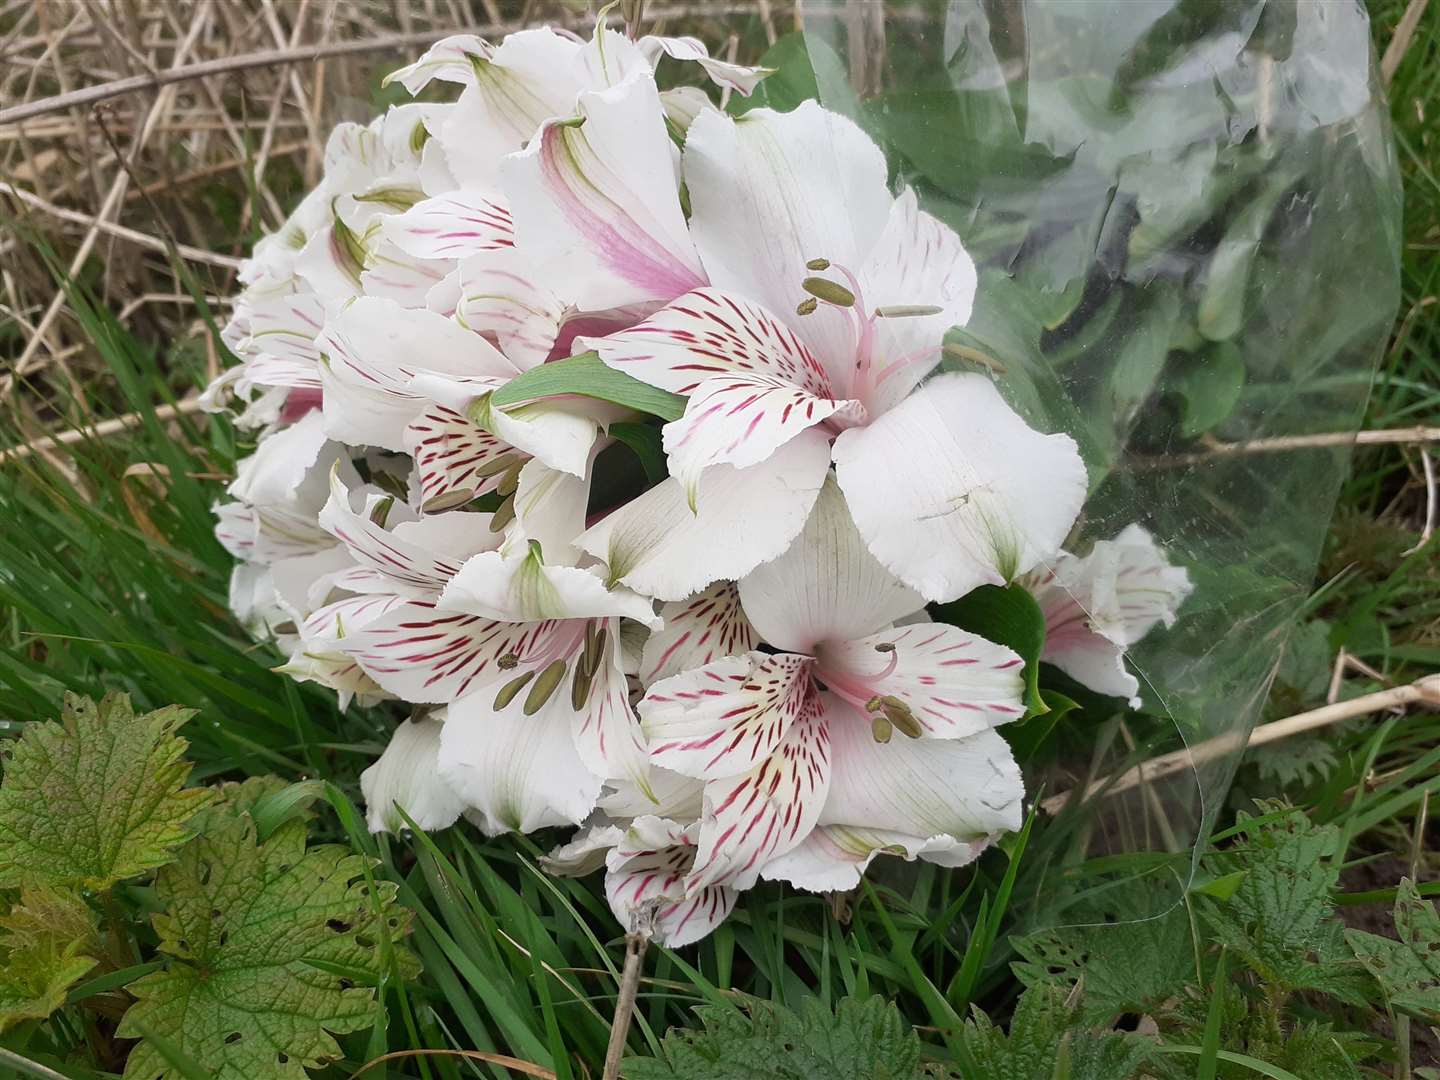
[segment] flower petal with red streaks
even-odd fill
[[[651,634],[644,645],[639,672],[641,683],[647,687],[662,679],[705,665],[723,657],[738,656],[752,650],[760,640],[741,607],[737,588],[734,582],[721,582],[686,600],[669,603],[662,607],[660,614],[664,622],[663,628]]]

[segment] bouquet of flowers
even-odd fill
[[[399,105],[369,125],[341,124],[328,140],[324,177],[281,230],[257,244],[224,339],[240,360],[209,388],[206,401],[258,435],[218,511],[217,536],[237,558],[230,603],[247,626],[289,654],[288,675],[334,688],[343,703],[397,700],[415,708],[362,780],[371,829],[445,828],[463,817],[488,834],[581,826],[546,862],[558,874],[605,870],[609,903],[625,928],[680,946],[706,935],[760,879],[817,891],[849,889],[879,855],[961,866],[1021,822],[1025,788],[1002,729],[1039,709],[1033,667],[963,601],[986,589],[1033,598],[1047,626],[1043,658],[1100,695],[1137,696],[1124,650],[1175,615],[1191,584],[1138,524],[1077,554],[1065,548],[1089,490],[1086,467],[1069,435],[1034,430],[948,335],[971,317],[977,269],[954,231],[889,182],[885,156],[855,122],[816,104],[728,113],[697,87],[657,88],[657,63],[695,65],[729,97],[749,95],[768,72],[715,60],[696,38],[626,37],[601,19],[588,41],[550,28],[513,33],[497,46],[472,35],[448,38],[390,77],[415,95],[437,80],[460,88],[454,103]]]

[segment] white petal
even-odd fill
[[[843,496],[832,478],[827,478],[802,532],[783,555],[756,568],[739,583],[741,602],[760,638],[776,648],[813,655],[821,644],[861,637],[923,608],[924,599],[901,583],[871,555],[853,522]]]
[[[639,723],[630,701],[628,681],[620,665],[619,648],[619,619],[606,619],[603,626],[606,633],[596,669],[588,691],[576,710],[579,670],[573,675],[571,685],[560,690],[573,709],[572,730],[575,745],[581,759],[591,771],[614,782],[631,785],[653,804],[658,804],[658,796],[651,783],[651,770]]]
[[[327,442],[323,417],[313,411],[288,427],[271,433],[261,439],[254,453],[237,463],[236,478],[227,489],[228,495],[254,505],[275,505],[293,502],[298,489],[316,463]]]
[[[708,935],[732,911],[736,898],[735,890],[719,885],[687,891],[687,877],[695,858],[695,843],[684,829],[666,820],[650,817],[636,819],[611,857],[605,883],[607,899],[618,921],[629,933],[641,933],[675,949],[690,944]]]
[[[1081,507],[1086,491],[1086,472],[1073,440],[1064,435],[1043,435],[1030,428],[1004,401],[988,378],[980,374],[940,375],[869,425],[840,433],[833,450],[838,479],[857,525],[873,554],[889,570],[929,600],[946,602],[982,585],[1004,583],[1057,552]]]
[[[513,831],[527,833],[543,827],[579,824],[590,814],[601,789],[602,779],[586,769],[576,750],[569,722],[548,710],[528,716],[521,710],[526,695],[520,694],[504,709],[494,710],[490,693],[468,695],[447,708],[437,771],[472,811],[471,816],[488,836]],[[550,699],[551,706],[564,694],[563,689]]]
[[[502,551],[528,550],[530,540],[539,543],[544,556],[551,564],[576,565],[584,556],[574,544],[584,529],[591,480],[550,468],[538,460],[531,460],[522,467],[512,502],[515,518],[508,530]]]
[[[829,449],[826,435],[813,429],[796,436],[762,463],[743,470],[722,465],[707,470],[700,483],[693,514],[683,486],[672,477],[607,516],[580,537],[581,548],[607,563],[611,578],[643,594],[665,601],[682,600],[717,580],[742,578],[759,564],[779,556],[802,529],[828,471]]]
[[[362,289],[366,297],[392,300],[404,308],[415,309],[424,308],[429,294],[455,266],[452,260],[420,258],[407,253],[388,239],[381,238],[374,244],[360,277]]]
[[[1186,569],[1171,564],[1163,551],[1140,525],[1131,524],[1112,541],[1097,541],[1086,557],[1062,556],[1056,563],[1056,583],[1080,600],[1095,631],[1115,642],[1127,646],[1137,643],[1158,625],[1172,626],[1179,606],[1193,589]]]
[[[634,783],[613,779],[607,780],[607,791],[600,797],[599,808],[612,818],[625,819],[651,814],[679,820],[696,820],[702,812],[702,801],[704,782],[657,766],[651,766],[648,778],[648,793]]]
[[[750,888],[758,878],[762,866],[798,845],[815,825],[826,799],[831,779],[831,749],[826,721],[818,706],[795,720],[775,753],[741,776],[709,781],[706,785],[696,867],[687,884],[692,893],[708,886],[724,884],[736,889]]]
[[[884,317],[874,320],[875,339],[872,347],[876,365],[895,365],[880,380],[878,390],[865,400],[873,412],[882,412],[902,400],[939,361],[944,335],[953,326],[964,326],[970,316],[977,280],[975,265],[952,229],[919,208],[914,192],[907,187],[895,201],[886,229],[859,272],[866,308],[913,305],[938,307],[938,314],[926,316]]]
[[[513,226],[508,208],[477,190],[458,190],[424,200],[403,213],[385,219],[382,228],[386,236],[400,249],[410,255],[429,260],[461,260],[477,254],[511,248],[514,244]]]
[[[647,687],[672,675],[703,666],[723,657],[741,655],[755,648],[760,639],[741,608],[738,590],[733,582],[720,582],[688,599],[664,605],[660,612],[664,627],[652,633],[645,643],[639,670],[640,682]]]
[[[523,253],[511,249],[492,252],[465,260],[458,269],[457,290],[452,312],[457,322],[475,332],[494,336],[507,358],[521,371],[545,362],[554,347],[566,310],[564,304],[542,280]]]
[[[522,555],[506,557],[495,551],[483,552],[466,561],[445,587],[438,604],[439,608],[513,622],[619,616],[636,619],[652,626],[660,623],[650,600],[622,587],[608,589],[596,572],[568,566],[550,564],[532,550]]]
[[[373,498],[360,512],[353,509],[353,497],[336,472],[331,479],[331,495],[319,516],[319,524],[342,542],[360,565],[375,570],[394,582],[394,592],[425,597],[439,591],[458,573],[468,557],[496,545],[499,539],[487,529],[487,519],[478,515],[454,515],[441,520],[437,515],[407,527],[388,529],[374,518],[383,517],[384,501]]]
[[[667,301],[705,282],[679,204],[678,180],[656,88],[648,73],[641,72],[613,89],[580,94],[578,108],[582,122],[548,121],[525,150],[507,159],[503,167],[504,183],[516,224],[517,244],[531,255],[555,292],[582,310],[600,310],[643,301]]]
[[[518,464],[524,459],[514,449],[461,414],[444,406],[433,405],[408,424],[404,436],[405,446],[415,462],[425,512],[434,512],[466,503],[498,486],[504,480],[505,468],[490,468],[505,459]]]
[[[822,257],[856,272],[884,230],[893,200],[887,186],[887,166],[880,150],[853,122],[808,100],[790,114],[755,108],[738,121],[718,112],[701,113],[688,132],[682,165],[692,205],[691,229],[711,284],[761,302],[795,326],[823,362],[849,365],[852,323],[845,314],[826,308],[803,318],[791,314],[808,296],[801,286],[808,261]]]
[[[483,39],[475,35],[452,35],[433,44],[416,62],[391,72],[383,81],[382,86],[398,81],[412,95],[417,94],[434,79],[463,84],[474,82],[473,59],[485,59],[493,53],[493,47]]]
[[[769,69],[745,66],[711,58],[704,43],[696,37],[668,37],[651,35],[641,38],[637,44],[653,65],[662,53],[675,59],[697,63],[717,85],[730,88],[747,97],[765,76],[770,73]]]
[[[977,858],[988,844],[988,840],[962,840],[947,835],[917,837],[898,832],[842,826],[822,825],[814,828],[801,845],[767,864],[761,872],[764,879],[784,881],[798,888],[816,892],[844,892],[858,887],[862,875],[874,859],[881,855],[896,855],[910,862],[917,857],[949,867],[963,866]]]
[[[707,780],[730,777],[754,768],[779,749],[792,725],[816,710],[811,658],[788,653],[772,654],[753,652],[740,656],[728,657],[653,684],[638,706],[652,763],[684,774]]]
[[[922,730],[922,737],[948,739],[972,735],[998,724],[1021,719],[1024,714],[1023,659],[1011,650],[953,626],[933,623],[893,628],[854,641],[826,642],[817,653],[819,678],[834,691],[861,705],[876,697],[895,697],[905,704]]]
[[[991,730],[967,738],[948,740],[909,739],[897,734],[886,744],[875,742],[868,718],[848,703],[833,698],[827,707],[833,762],[829,794],[818,823],[890,831],[914,837],[950,836],[964,840],[979,840],[1019,828],[1024,792],[1019,770],[1004,739]]]
[[[540,857],[539,862],[546,871],[559,876],[582,877],[599,870],[605,866],[607,854],[624,838],[625,830],[602,815],[597,815],[589,825],[576,834],[572,840],[555,848],[547,855]]]
[[[766,459],[775,449],[799,433],[840,413],[848,421],[859,421],[865,415],[856,402],[835,400],[827,372],[790,328],[760,305],[709,288],[686,294],[639,325],[604,338],[586,340],[607,365],[650,384],[688,396],[684,417],[665,426],[664,443],[672,474],[693,490],[702,469],[717,463],[744,468]]]
[[[698,87],[690,86],[681,86],[662,91],[660,97],[667,121],[682,133],[687,131],[697,116],[704,112],[715,108],[706,92]]]
[[[396,809],[398,804],[421,829],[429,831],[446,828],[459,818],[465,805],[436,772],[442,725],[434,719],[413,719],[400,723],[380,758],[360,774],[360,784],[366,807],[366,820],[370,832],[397,832],[408,827]]]

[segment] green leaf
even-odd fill
[[[796,1011],[760,999],[746,999],[743,1012],[729,1007],[707,1006],[695,1009],[704,1026],[701,1030],[671,1029],[662,1042],[665,1058],[627,1059],[620,1072],[628,1080],[813,1080],[912,1080],[920,1070],[920,1045],[918,1037],[906,1027],[896,1007],[880,996],[862,1000],[842,999],[833,1014],[818,998],[805,999]]]
[[[29,725],[13,748],[0,789],[0,887],[14,887],[24,882],[104,890],[119,881],[169,863],[175,849],[191,835],[191,818],[214,798],[204,789],[182,790],[192,765],[182,757],[188,743],[174,733],[194,712],[174,706],[136,715],[126,694],[109,694],[99,703],[71,695],[66,697],[60,721]]]
[[[1177,377],[1176,386],[1181,397],[1182,413],[1182,433],[1187,437],[1195,437],[1214,428],[1228,417],[1239,401],[1246,381],[1246,368],[1240,349],[1229,343],[1222,343],[1205,351],[1202,359],[1193,362]]]
[[[1226,945],[1270,986],[1286,991],[1308,989],[1325,991],[1348,1001],[1363,1002],[1365,989],[1361,972],[1344,950],[1340,924],[1333,919],[1332,892],[1338,880],[1336,853],[1341,834],[1336,826],[1315,826],[1298,810],[1263,820],[1241,813],[1236,826],[1240,839],[1234,850],[1209,858],[1209,869],[1217,875],[1242,871],[1244,876],[1225,904],[1205,903],[1201,910],[1220,943]]]
[[[639,460],[649,484],[658,484],[668,476],[668,469],[662,443],[662,434],[660,429],[650,424],[627,422],[616,422],[609,425],[608,433],[631,450]]]
[[[128,1060],[125,1076],[134,1080],[177,1080],[185,1074],[174,1062],[192,1060],[222,1080],[306,1080],[305,1069],[343,1056],[331,1033],[358,1031],[373,1025],[379,1013],[372,985],[388,974],[414,975],[414,962],[395,942],[407,930],[409,915],[394,903],[396,885],[368,879],[369,859],[336,845],[307,848],[305,821],[292,818],[278,825],[268,840],[259,843],[251,816],[226,803],[208,814],[205,833],[191,842],[157,878],[154,892],[164,910],[152,919],[168,964],[129,987],[137,1001],[120,1023],[120,1036],[141,1039]]]
[[[733,116],[740,116],[754,108],[765,107],[781,112],[791,112],[806,100],[822,100],[828,108],[853,116],[858,109],[858,102],[851,87],[844,64],[832,49],[817,37],[796,31],[780,37],[760,59],[759,66],[773,70],[749,97],[733,94],[727,108]]]
[[[603,400],[671,421],[682,417],[686,398],[647,384],[605,365],[596,353],[588,352],[565,359],[542,364],[514,378],[489,397],[490,407],[499,408],[555,396],[576,395]]]
[[[967,1061],[975,1076],[990,1080],[1058,1080],[1059,1076],[1079,1080],[1129,1080],[1150,1056],[1151,1046],[1126,1032],[1092,1031],[1083,1025],[1079,1005],[1069,1002],[1069,995],[1058,987],[1041,986],[1028,989],[1017,1003],[1008,1034],[993,1025],[977,1007],[974,1018],[966,1022],[960,1038]]]
[[[1076,1012],[1088,1021],[1106,1021],[1124,1013],[1155,1013],[1194,976],[1194,954],[1186,909],[1178,905],[1156,916],[1154,912],[1156,890],[1153,883],[1139,878],[1100,892],[1097,898],[1066,913],[1068,925],[1040,931],[1012,940],[1022,960],[1012,964],[1015,974],[1026,987],[1054,986],[1067,993],[1083,981],[1084,996]]]
[[[25,1019],[43,1019],[64,1004],[70,988],[95,966],[99,949],[93,913],[78,895],[43,887],[22,889],[19,900],[0,920],[0,1032]]]
[[[1395,922],[1399,940],[1349,929],[1344,936],[1358,959],[1381,985],[1391,1006],[1397,1010],[1417,1016],[1432,1024],[1440,1024],[1440,920],[1433,904],[1420,896],[1413,881],[1402,879],[1395,903]]]
[[[936,620],[954,625],[1014,650],[1025,661],[1025,670],[1027,718],[1046,713],[1050,709],[1041,695],[1038,682],[1039,662],[1045,639],[1045,617],[1033,596],[1020,584],[1005,586],[984,585],[955,601],[934,607],[931,613]]]

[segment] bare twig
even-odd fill
[[[626,954],[602,1076],[602,1080],[618,1080],[620,1063],[624,1053],[640,979],[644,954],[648,946],[648,936],[633,932],[626,935]]]
[[[1404,58],[1427,7],[1428,0],[1411,0],[1408,5],[1383,55],[1380,66],[1382,83],[1388,87]]]
[[[1428,450],[1422,449],[1420,453],[1425,478],[1426,494],[1426,513],[1421,535],[1416,544],[1401,553],[1406,557],[1414,554],[1423,548],[1431,539],[1435,528],[1437,512],[1437,478],[1432,458]]]
[[[1214,442],[1202,451],[1176,455],[1129,458],[1129,466],[1142,470],[1181,467],[1239,454],[1265,453],[1359,445],[1412,444],[1440,443],[1440,427],[1417,426],[1408,428],[1367,430],[1354,433],[1337,432],[1264,438],[1232,443]]]
[[[174,405],[161,405],[147,413],[135,412],[34,440],[21,445],[0,449],[0,466],[62,446],[79,442],[88,438],[103,438],[140,425],[148,418],[162,422],[199,411],[201,407],[199,399],[189,399]]]
[[[1102,795],[1109,796],[1132,790],[1141,785],[1203,765],[1236,751],[1263,745],[1357,717],[1411,705],[1440,709],[1440,675],[1430,675],[1408,684],[1322,707],[1263,725],[1253,730],[1247,740],[1238,733],[1219,736],[1191,747],[1158,756],[1123,773],[1094,782],[1080,792],[1074,789],[1058,793],[1042,801],[1039,808],[1054,815],[1077,796],[1086,799]]]
[[[27,205],[59,219],[91,227],[105,233],[163,253],[169,251],[166,242],[154,236],[84,213],[56,206],[26,190],[0,181],[0,194],[7,194]],[[242,260],[178,243],[175,248],[185,259],[229,269],[238,269],[242,264]]]
[[[415,1049],[391,1052],[373,1059],[351,1074],[349,1080],[353,1080],[377,1066],[389,1061],[418,1057],[452,1057],[498,1065],[512,1071],[542,1080],[556,1080],[556,1072],[526,1061],[504,1055],[472,1050],[440,1049]]]

